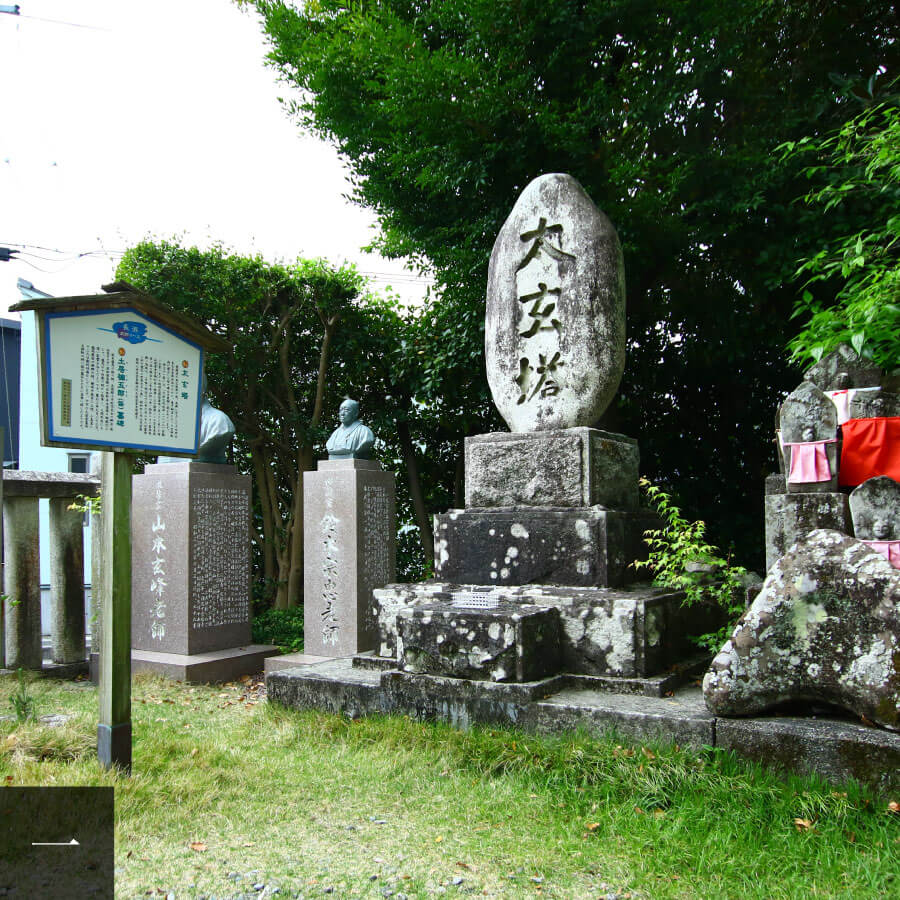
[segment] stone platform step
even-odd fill
[[[357,665],[350,657],[270,672],[266,680],[269,701],[300,709],[320,709],[354,718],[376,713],[407,715],[415,719],[443,721],[464,728],[477,723],[513,727],[533,732],[558,733],[580,728],[599,736],[611,731],[634,742],[657,740],[695,748],[718,747],[754,760],[799,773],[814,773],[837,782],[854,778],[886,794],[900,790],[900,734],[863,726],[854,720],[835,717],[768,716],[749,719],[729,719],[712,715],[706,708],[699,686],[677,686],[669,696],[648,696],[642,692],[611,692],[608,679],[562,675],[535,682],[501,683],[412,674]]]

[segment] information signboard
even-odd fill
[[[49,445],[131,448],[150,452],[184,454],[196,453],[199,432],[203,362],[202,347],[129,306],[110,309],[45,312],[40,337],[43,344],[45,443]]]

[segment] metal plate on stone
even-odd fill
[[[451,592],[451,605],[456,608],[465,609],[493,609],[498,607],[500,603],[500,596],[490,590],[478,591],[480,590],[464,590]]]

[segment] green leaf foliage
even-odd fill
[[[784,157],[804,161],[806,176],[816,185],[802,198],[807,206],[835,223],[820,248],[801,265],[797,274],[805,279],[805,289],[795,307],[794,316],[806,319],[802,331],[790,342],[793,358],[808,366],[844,342],[888,371],[900,368],[900,93],[895,93],[878,103],[873,102],[827,137],[786,144],[781,149]]]
[[[300,125],[334,142],[352,167],[355,200],[375,211],[383,229],[376,245],[387,255],[408,255],[433,272],[438,287],[415,332],[416,351],[405,358],[412,395],[433,406],[438,427],[460,435],[499,426],[488,397],[483,368],[483,307],[488,258],[495,237],[524,185],[543,172],[566,171],[577,178],[619,231],[625,255],[628,311],[628,362],[618,399],[600,425],[641,439],[643,468],[655,481],[678,485],[679,497],[743,554],[760,562],[762,476],[774,465],[769,424],[780,395],[799,379],[782,355],[791,335],[795,260],[815,255],[832,225],[817,212],[791,203],[807,186],[800,161],[774,152],[784,142],[827,134],[859,110],[847,91],[865,86],[878,67],[894,68],[900,28],[893,3],[883,0],[835,4],[814,0],[691,0],[556,0],[553,4],[536,0],[314,0],[295,6],[275,0],[255,0],[270,42],[270,64],[301,93],[288,107]],[[452,494],[452,466],[445,468],[445,492]]]
[[[644,532],[644,539],[650,550],[647,559],[633,562],[635,569],[648,569],[653,573],[654,584],[685,591],[684,605],[709,604],[720,607],[727,614],[728,622],[717,630],[694,638],[698,645],[712,652],[719,649],[733,629],[735,622],[744,610],[744,588],[755,577],[743,567],[733,565],[720,555],[720,550],[706,541],[706,524],[702,520],[688,521],[674,502],[673,497],[643,477],[640,484],[650,505],[660,516],[664,526]]]

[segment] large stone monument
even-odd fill
[[[252,644],[250,566],[251,478],[225,462],[225,453],[235,431],[230,419],[204,397],[197,459],[165,458],[133,478],[132,546],[133,554],[132,662],[134,671],[153,671],[184,681],[207,682],[224,681],[263,670],[264,659],[277,653],[274,646]]]
[[[379,655],[391,658],[407,674],[489,681],[529,681],[563,672],[619,677],[654,675],[691,652],[686,634],[704,630],[688,627],[679,592],[635,585],[634,561],[647,555],[642,533],[658,525],[656,515],[640,507],[638,489],[639,450],[636,439],[592,427],[614,397],[625,363],[625,290],[621,249],[614,227],[571,176],[549,173],[528,184],[499,233],[491,257],[487,292],[485,344],[488,380],[496,406],[512,431],[468,437],[465,442],[465,509],[450,510],[435,519],[435,581],[419,585],[393,585],[375,591]]]
[[[379,462],[369,459],[375,439],[372,431],[359,420],[359,404],[347,397],[339,408],[339,426],[327,440],[328,460],[319,461],[317,471],[304,474],[304,651],[307,656],[336,657],[348,656],[374,648],[376,632],[371,590],[394,580],[396,568],[395,481],[393,473],[383,471]]]

